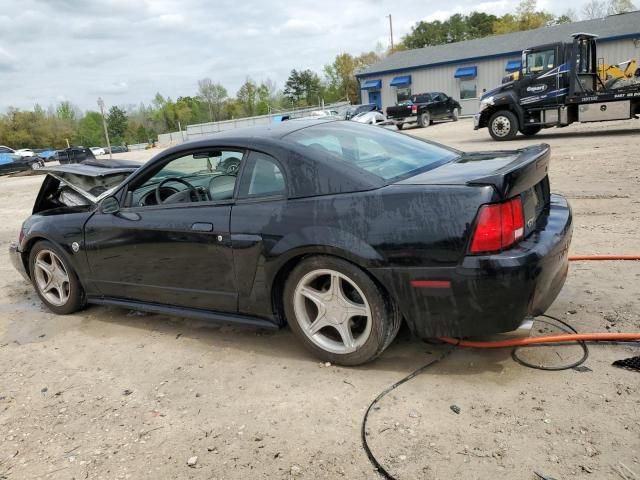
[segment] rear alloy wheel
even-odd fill
[[[535,135],[540,131],[542,127],[540,126],[528,126],[520,128],[520,132],[525,136],[531,136]]]
[[[66,263],[58,248],[48,241],[40,241],[31,250],[29,263],[31,280],[35,287],[38,295],[49,309],[58,314],[68,314],[79,310],[84,304],[84,293],[76,275],[72,268]]]
[[[489,132],[493,139],[499,141],[514,139],[518,132],[518,119],[511,111],[505,110],[501,110],[492,115],[489,121]]]
[[[459,117],[459,112],[457,108],[453,108],[450,115],[451,120],[455,122],[458,121]]]
[[[391,342],[399,330],[401,317],[397,309],[366,273],[357,267],[343,260],[326,256],[319,256],[305,259],[292,271],[285,287],[284,300],[286,317],[292,330],[308,349],[323,360],[344,365],[358,365],[376,358]]]
[[[420,127],[426,127],[430,125],[431,123],[431,117],[428,111],[418,116],[418,123]]]

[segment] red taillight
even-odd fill
[[[524,237],[524,222],[522,204],[520,197],[516,197],[504,203],[483,205],[480,209],[470,249],[471,253],[482,253],[500,251],[512,245]]]
[[[417,113],[417,105],[412,105],[411,108],[411,113],[413,113],[413,114]]]

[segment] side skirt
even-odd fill
[[[260,318],[238,314],[216,312],[204,310],[158,304],[140,302],[106,297],[90,297],[86,301],[91,304],[108,305],[166,315],[210,321],[217,323],[236,326],[239,325],[272,330],[278,330],[279,326],[271,321]]]

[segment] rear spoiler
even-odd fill
[[[490,175],[474,179],[467,182],[467,185],[492,185],[503,198],[510,198],[519,194],[531,188],[540,182],[547,176],[550,157],[550,146],[547,144],[540,144],[520,149],[516,151],[517,154],[512,162],[497,170]],[[504,155],[508,152],[481,152],[489,158]]]

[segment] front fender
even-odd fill
[[[34,215],[28,218],[23,225],[23,235],[20,244],[20,250],[25,267],[28,273],[28,265],[29,253],[34,244],[40,240],[46,240],[57,246],[63,255],[65,260],[74,270],[81,280],[89,270],[83,248],[84,240],[84,225],[94,212],[55,213],[49,210],[48,215]],[[80,247],[79,252],[74,252],[72,246],[75,241]]]
[[[481,128],[487,127],[489,120],[494,113],[501,110],[509,110],[516,114],[520,125],[524,125],[524,110],[519,104],[516,93],[512,90],[501,92],[499,92],[493,95],[493,104],[481,111],[478,126]]]

